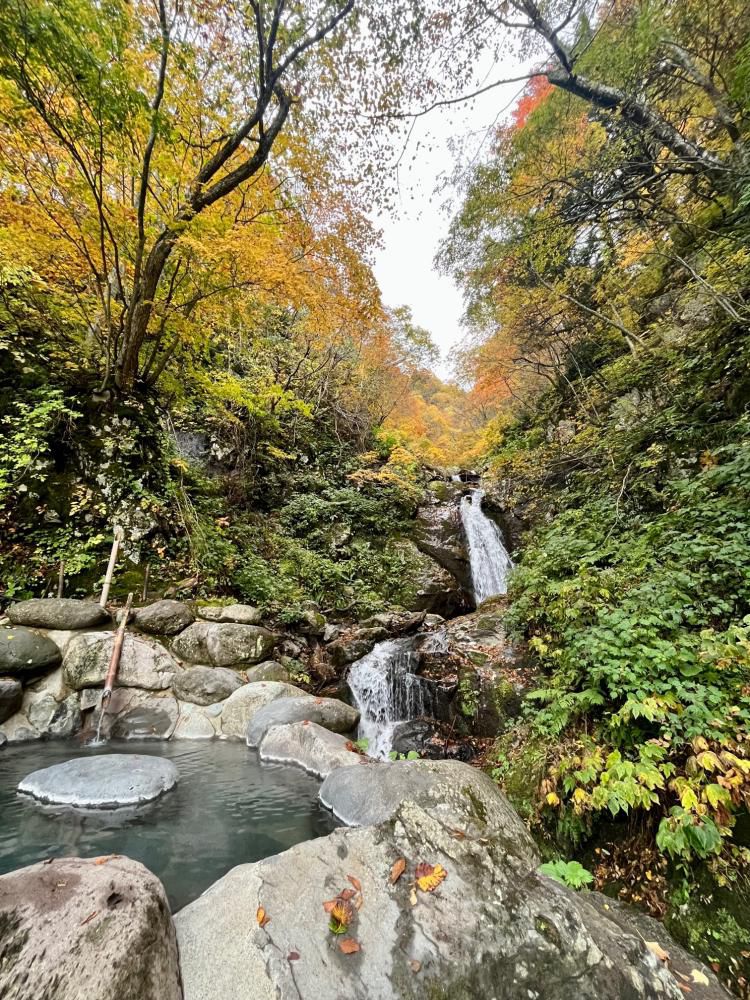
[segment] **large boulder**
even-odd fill
[[[167,692],[152,692],[133,689],[118,688],[114,690],[105,718],[103,732],[109,737],[127,739],[150,739],[167,740],[173,735],[179,716],[179,709],[177,699]],[[93,727],[98,723],[99,711],[93,714],[91,722]]]
[[[0,876],[0,995],[5,1000],[145,1000],[182,1000],[182,989],[174,927],[164,889],[158,879],[141,864],[121,856],[102,860],[55,859]]]
[[[198,617],[209,622],[230,623],[249,625],[258,625],[262,619],[262,612],[254,606],[243,604],[235,604],[226,606],[206,606],[198,608]]]
[[[46,670],[51,670],[59,664],[62,658],[57,645],[44,635],[25,627],[1,627],[0,632],[0,673],[15,676],[24,676],[37,674]]]
[[[57,630],[74,630],[95,627],[111,622],[110,614],[97,604],[90,601],[65,598],[44,598],[27,600],[11,605],[7,612],[11,622],[16,625]]]
[[[212,739],[220,735],[220,720],[223,704],[219,703],[205,706],[199,705],[189,702],[179,702],[179,716],[171,739]]]
[[[330,731],[312,722],[297,722],[292,724],[272,726],[265,734],[259,746],[259,757],[264,761],[298,765],[319,778],[326,778],[335,768],[354,766],[364,763],[366,758],[348,748],[352,745],[344,736]]]
[[[226,699],[236,690],[242,686],[243,682],[235,672],[227,668],[201,666],[197,665],[180,670],[175,674],[172,686],[173,691],[178,698],[184,701],[200,705],[209,705]]]
[[[21,705],[23,693],[22,685],[17,679],[8,677],[0,677],[0,723],[4,722],[18,711]]]
[[[161,757],[136,754],[104,754],[91,757],[77,758],[32,772],[18,784],[18,791],[46,803],[90,809],[110,809],[139,805],[157,798],[174,787],[178,779],[177,767],[170,761]]]
[[[221,716],[222,735],[244,739],[250,722],[257,712],[266,705],[280,698],[294,698],[305,694],[299,689],[289,684],[278,682],[257,682],[244,685],[235,691],[224,703]]]
[[[275,643],[275,636],[267,629],[253,625],[226,623],[216,623],[200,621],[190,626],[175,639],[172,648],[176,656],[191,663],[215,666],[234,667],[258,663],[266,659],[272,651]]]
[[[278,661],[270,660],[249,668],[245,672],[248,682],[266,681],[289,682],[291,677],[289,669]]]
[[[475,779],[465,764],[442,764],[440,793],[419,805],[407,790],[387,821],[375,827],[336,831],[328,837],[297,845],[280,856],[236,868],[175,916],[186,1000],[210,1000],[219,995],[239,1000],[316,1000],[320,997],[345,997],[349,1000],[520,1000],[677,1000],[684,996],[676,979],[635,930],[628,930],[592,906],[585,894],[578,895],[536,872],[537,854],[526,830],[496,787]],[[344,941],[329,930],[330,917],[323,904],[346,889],[354,894]],[[692,996],[715,1000],[726,997],[709,970],[695,962],[708,987],[691,983]],[[383,788],[369,784],[376,767],[363,774],[365,766],[338,768],[328,779],[348,774],[375,798]],[[447,877],[421,887],[417,882],[417,865],[440,866]],[[271,920],[261,926],[255,915],[260,906]],[[238,948],[236,927],[249,929]],[[663,935],[664,949],[671,952],[671,941]]]
[[[372,651],[378,642],[386,640],[389,636],[389,631],[381,626],[371,628],[359,629],[346,635],[336,639],[327,646],[327,654],[333,664],[337,667],[341,668],[362,658]]]
[[[133,624],[140,630],[150,634],[172,636],[182,631],[194,622],[195,616],[187,604],[175,600],[163,599],[136,610],[133,616]]]
[[[312,722],[335,733],[347,733],[353,730],[359,721],[360,711],[337,699],[316,697],[312,695],[302,695],[297,697],[273,701],[262,708],[255,714],[248,727],[247,734],[247,745],[253,747],[258,747],[266,733],[272,726],[282,725],[304,721]]]
[[[126,633],[124,640],[116,682],[118,686],[141,688],[151,690],[163,690],[170,687],[175,674],[180,668],[169,652],[156,643]],[[64,678],[69,687],[75,690],[103,684],[108,668],[114,641],[113,633],[85,633],[71,641],[67,648],[63,663]]]

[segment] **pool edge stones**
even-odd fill
[[[136,754],[103,754],[97,756],[77,758],[32,772],[18,784],[17,791],[46,804],[67,806],[84,809],[112,809],[135,806],[153,801],[175,786],[179,776],[176,766],[169,760],[161,757]]]

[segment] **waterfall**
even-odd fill
[[[373,757],[386,758],[391,750],[394,729],[397,723],[434,713],[435,699],[431,685],[414,673],[419,664],[419,656],[415,651],[412,637],[381,642],[367,655],[353,664],[348,675],[348,682],[355,703],[361,714],[358,736],[368,740],[367,753]]]
[[[500,530],[496,524],[483,513],[481,505],[484,494],[481,489],[475,489],[461,500],[461,518],[467,539],[474,595],[477,605],[491,597],[506,594],[508,573],[512,566],[512,562],[503,542]]]

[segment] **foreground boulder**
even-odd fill
[[[227,667],[240,667],[246,664],[255,664],[267,659],[274,647],[275,637],[269,630],[253,625],[225,623],[216,623],[201,621],[190,626],[175,639],[172,648],[176,656],[191,663]]]
[[[109,613],[97,604],[90,601],[62,598],[28,599],[12,605],[7,612],[11,622],[16,625],[57,630],[74,630],[94,627],[112,622]]]
[[[137,754],[104,754],[74,759],[32,772],[18,784],[18,791],[42,802],[88,809],[108,809],[139,805],[157,798],[174,787],[178,779],[177,767],[170,761],[160,757]]]
[[[311,695],[302,696],[273,701],[262,708],[255,714],[248,727],[247,734],[247,744],[251,747],[258,747],[267,731],[273,726],[305,721],[314,723],[335,733],[348,733],[359,723],[360,714],[358,710],[337,699],[316,697]]]
[[[194,622],[195,617],[188,605],[179,601],[164,599],[138,609],[133,614],[133,624],[139,629],[150,634],[171,636],[175,635],[186,628]]]
[[[104,862],[71,858],[33,865],[0,877],[0,995],[5,1000],[130,1000],[181,1000],[182,993],[175,933],[166,896],[159,880],[139,863],[126,858],[113,857]]]
[[[350,749],[351,743],[343,736],[310,722],[297,722],[292,724],[272,726],[264,735],[259,747],[259,757],[264,761],[292,764],[299,766],[320,778],[326,778],[333,770],[343,767],[357,766],[365,764],[366,758]]]
[[[169,687],[179,666],[170,653],[160,645],[127,633],[124,639],[117,679],[117,686],[141,688],[152,690],[163,690]],[[63,672],[66,683],[74,690],[101,685],[105,679],[115,638],[112,633],[95,632],[81,635],[72,640],[67,647],[63,664]]]
[[[21,677],[35,674],[52,669],[60,663],[62,658],[57,645],[45,636],[25,627],[1,627],[0,632],[0,673]]]
[[[175,674],[172,686],[175,695],[184,701],[200,705],[208,705],[222,701],[227,698],[236,690],[242,686],[243,682],[237,673],[227,668],[216,668],[196,665],[182,670]]]
[[[677,1000],[684,996],[676,979],[634,930],[624,927],[591,904],[586,894],[578,895],[537,873],[537,853],[523,824],[490,780],[459,763],[425,764],[425,780],[416,796],[407,791],[388,819],[377,826],[336,831],[328,837],[298,845],[278,857],[236,868],[175,916],[186,1000],[206,1000],[219,996],[240,1000],[318,1000],[321,996],[354,1000],[619,1000]],[[345,890],[355,891],[345,935],[333,935],[323,904]],[[352,775],[375,799],[384,786],[371,784],[378,764],[334,770],[328,781],[343,773]],[[691,996],[704,1000],[725,996],[710,971],[697,962],[692,965],[709,986],[691,985]],[[447,874],[419,885],[418,864]],[[414,782],[420,769],[397,764],[378,766],[386,773],[402,766]],[[271,919],[261,927],[255,914],[260,906]],[[237,927],[248,928],[238,948]],[[662,934],[664,949],[671,952],[672,941]]]

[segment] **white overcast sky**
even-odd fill
[[[437,191],[442,179],[452,177],[456,163],[477,159],[491,142],[493,129],[508,116],[524,85],[516,83],[502,86],[462,104],[435,109],[417,120],[399,167],[400,200],[393,213],[374,219],[383,232],[384,247],[377,253],[374,270],[388,306],[410,305],[417,323],[429,330],[444,357],[438,374],[448,378],[452,373],[451,356],[463,337],[460,323],[463,310],[462,295],[450,278],[440,275],[434,268],[434,257],[449,227],[450,215],[444,208],[446,200],[456,193],[454,188]],[[524,68],[509,61],[491,68],[485,77],[487,82],[523,74]],[[460,152],[451,147],[457,143],[462,147]]]

